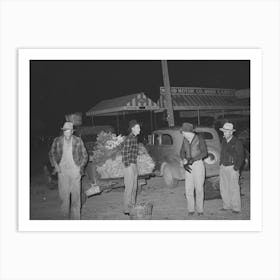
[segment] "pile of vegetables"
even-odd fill
[[[123,177],[123,168],[122,157],[121,152],[124,144],[125,136],[118,135],[117,137],[114,133],[102,131],[98,136],[94,147],[91,159],[93,163],[96,167],[96,169],[101,178],[112,178]],[[148,153],[145,147],[140,142],[139,147],[139,151],[137,159],[137,166],[139,175],[147,174],[152,172],[155,166],[154,162]]]

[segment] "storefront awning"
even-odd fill
[[[230,109],[237,110],[247,109],[250,107],[250,103],[249,99],[245,99],[241,100],[234,95],[234,91],[228,90],[208,89],[187,88],[183,88],[183,92],[177,93],[179,88],[171,88],[171,91],[173,110],[223,110]],[[161,109],[167,108],[165,98],[165,94],[163,90],[161,90],[161,94],[159,99],[158,104]]]
[[[238,100],[234,97],[224,96],[212,96],[208,95],[203,96],[193,95],[172,95],[172,100],[173,110],[196,110],[198,109],[203,110],[207,110],[214,109],[212,110],[223,109],[247,109],[249,106],[249,101],[242,101]],[[165,105],[165,101],[163,96],[161,96],[159,102],[160,108],[167,108]]]
[[[127,113],[159,110],[159,105],[154,102],[143,93],[137,93],[129,95],[102,101],[90,109],[86,114],[86,116],[109,116],[120,115],[124,113]]]

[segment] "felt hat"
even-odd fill
[[[65,122],[62,128],[60,128],[64,131],[71,130],[73,131],[74,130],[73,127],[73,123],[71,122]]]
[[[193,125],[190,123],[184,122],[186,123],[183,123],[181,128],[181,132],[193,132]]]
[[[233,128],[233,124],[228,122],[226,122],[223,126],[223,127],[218,130],[220,130],[224,132],[229,131],[230,131],[234,132],[236,130]]]
[[[135,120],[130,120],[129,123],[129,130],[131,130],[134,126],[138,124],[139,126],[139,123]]]

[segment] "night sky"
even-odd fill
[[[44,61],[34,60],[30,62],[30,79],[31,91],[30,95],[31,109],[31,129],[34,122],[42,121],[49,130],[51,126],[57,127],[65,121],[64,115],[68,113],[80,112],[84,113],[94,106],[102,100],[140,92],[144,92],[148,97],[155,101],[159,98],[159,89],[163,84],[161,61],[94,61],[90,60],[84,61]],[[250,88],[250,61],[246,60],[242,61],[190,61],[168,61],[170,86],[195,87],[224,88],[240,89]]]

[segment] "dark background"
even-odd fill
[[[163,83],[161,61],[122,61],[118,60],[114,61],[95,60],[75,61],[47,60],[48,61],[35,60],[30,61],[30,62],[30,101],[31,133],[54,134],[58,132],[65,120],[65,114],[80,112],[84,113],[94,106],[102,100],[140,92],[144,92],[147,96],[156,102],[159,97],[159,90]],[[168,61],[170,86],[195,87],[224,88],[239,89],[250,88],[250,61],[225,60],[221,61],[208,60],[208,61],[189,60],[187,61]],[[111,122],[110,118],[105,118],[102,122]],[[86,118],[83,122],[87,123]]]

